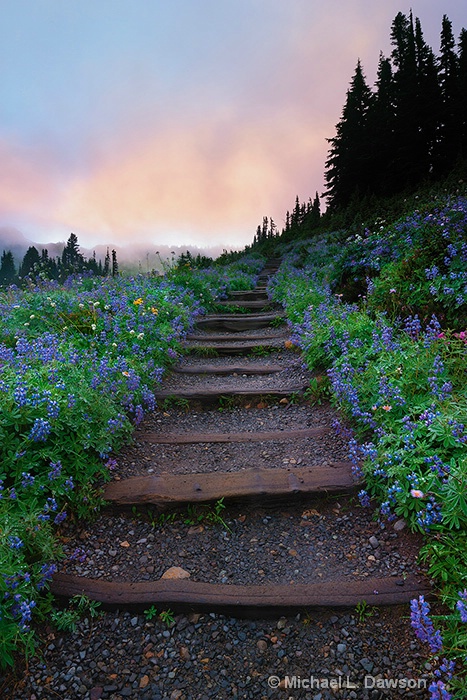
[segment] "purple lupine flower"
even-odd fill
[[[430,606],[425,600],[423,595],[420,595],[418,599],[412,599],[411,604],[411,623],[417,637],[423,642],[428,643],[432,654],[438,653],[441,650],[443,643],[441,632],[434,629],[433,623],[430,617]]]
[[[34,422],[33,426],[28,437],[29,439],[35,441],[33,442],[46,441],[47,438],[51,431],[51,426],[50,422],[41,418],[37,418]]]
[[[52,578],[54,573],[57,571],[57,567],[55,563],[47,564],[47,563],[42,565],[40,573],[41,577],[36,586],[38,590],[41,590],[46,584]]]
[[[29,473],[23,472],[22,475],[21,487],[26,488],[33,485],[35,480],[35,477]]]
[[[460,614],[462,623],[467,623],[467,589],[464,589],[464,591],[458,593],[460,599],[457,601],[456,606]]]
[[[366,490],[361,490],[358,494],[358,496],[360,503],[362,507],[370,507],[371,504],[370,497]]]
[[[429,687],[430,696],[429,700],[452,700],[452,695],[448,691],[443,681],[439,680],[438,681],[431,683]]]

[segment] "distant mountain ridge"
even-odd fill
[[[178,246],[159,245],[146,243],[141,245],[133,244],[126,246],[121,246],[111,243],[97,245],[91,248],[80,247],[80,252],[88,259],[92,257],[95,251],[97,261],[104,261],[107,249],[116,251],[120,269],[135,273],[140,272],[147,272],[153,269],[161,270],[161,261],[169,260],[173,257],[177,257],[188,250],[194,255],[208,256],[214,258],[219,256],[226,247],[220,246],[199,248],[195,246],[177,245]],[[44,249],[48,250],[49,257],[54,258],[61,255],[66,244],[66,239],[62,242],[37,243],[27,238],[18,228],[3,226],[0,230],[0,255],[4,250],[12,252],[17,270],[28,248],[34,246],[40,252]]]

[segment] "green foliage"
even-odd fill
[[[377,613],[377,608],[368,604],[366,600],[364,600],[359,602],[356,606],[355,611],[359,623],[362,623]]]
[[[101,603],[91,600],[84,595],[77,595],[72,597],[67,608],[63,609],[52,609],[50,616],[51,621],[56,628],[61,631],[72,632],[76,631],[77,624],[83,617],[88,616],[95,619],[100,613],[99,608]]]
[[[176,521],[182,521],[185,525],[194,526],[201,524],[210,524],[220,526],[229,531],[229,527],[222,517],[222,514],[225,508],[224,499],[220,498],[213,504],[188,504],[185,511],[172,511],[171,513],[161,514],[152,521],[154,527],[170,524]]]
[[[152,604],[148,609],[144,610],[145,617],[149,621],[153,620],[154,618],[158,618],[165,624],[169,627],[175,622],[175,617],[173,612],[169,609],[159,612]]]

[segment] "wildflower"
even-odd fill
[[[142,304],[143,303],[143,299],[141,298],[136,299],[133,303],[133,304],[137,306]]]
[[[456,606],[460,614],[462,623],[467,623],[467,607],[466,603],[467,599],[467,589],[464,589],[464,591],[458,593],[460,600],[457,601]]]
[[[392,406],[390,405],[383,405],[382,408],[384,411],[388,412],[392,410]]]
[[[358,496],[360,503],[362,507],[369,507],[370,505],[370,499],[369,495],[366,490],[361,490],[358,494]]]
[[[416,635],[421,641],[429,644],[431,652],[434,654],[440,651],[443,643],[440,631],[434,629],[433,623],[430,617],[430,606],[425,600],[423,595],[420,595],[418,599],[412,599],[411,604],[411,623]]]
[[[54,522],[57,525],[64,521],[66,519],[67,515],[66,511],[62,511],[55,517]]]
[[[152,314],[157,316],[158,314],[159,313],[157,308],[153,307],[151,307],[151,312]]]
[[[48,474],[48,478],[49,480],[53,480],[57,479],[60,475],[62,470],[62,466],[60,461],[56,462],[58,463],[50,463],[51,470]]]
[[[417,498],[419,499],[424,498],[425,495],[421,490],[417,489],[411,489],[410,494],[413,498]]]
[[[430,696],[430,700],[451,700],[452,696],[447,690],[445,685],[443,681],[439,680],[438,681],[431,683],[429,687]]]
[[[37,418],[34,422],[33,426],[28,437],[35,442],[46,441],[47,438],[51,430],[51,424],[46,420],[41,418]]]
[[[30,473],[23,472],[22,475],[21,487],[25,488],[34,484],[35,479],[33,475],[29,474]]]
[[[127,377],[130,376],[129,372],[127,371],[122,371],[122,375]]]
[[[47,563],[42,566],[40,571],[41,577],[36,586],[39,591],[45,586],[46,582],[50,580],[55,572],[57,571],[57,567],[54,563],[50,564]]]
[[[8,539],[10,546],[11,549],[13,549],[17,550],[21,549],[24,545],[23,541],[18,537],[16,536],[9,536]]]
[[[395,288],[391,288],[389,291],[389,293],[394,294],[396,293],[396,289]]]

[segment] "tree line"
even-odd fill
[[[348,90],[340,121],[336,126],[336,136],[327,140],[330,144],[325,173],[327,205],[330,211],[347,207],[355,198],[365,196],[390,196],[415,189],[425,182],[434,182],[444,179],[455,167],[464,168],[467,157],[467,31],[462,28],[457,45],[453,33],[451,22],[445,14],[442,20],[440,52],[437,57],[424,39],[420,19],[399,12],[392,23],[390,36],[392,48],[390,58],[380,54],[375,88],[371,90],[367,82],[359,59]]]
[[[95,251],[91,258],[87,259],[80,251],[77,236],[72,232],[60,256],[50,257],[46,248],[39,252],[35,246],[30,246],[26,252],[17,270],[12,251],[4,251],[0,259],[0,285],[4,286],[21,283],[26,280],[33,279],[38,276],[49,279],[64,281],[69,275],[87,273],[99,276],[116,276],[118,272],[118,264],[116,251],[112,250],[110,254],[108,249],[103,263],[96,260]]]
[[[467,172],[467,30],[463,28],[456,43],[451,22],[445,14],[442,19],[439,56],[435,54],[424,38],[420,20],[410,12],[407,16],[400,11],[392,22],[390,35],[392,50],[389,58],[380,53],[374,89],[368,85],[361,62],[357,61],[334,137],[327,139],[330,146],[325,166],[326,191],[302,204],[297,196],[292,211],[287,211],[284,227],[280,233],[273,221],[268,227],[268,217],[263,217],[263,225],[258,226],[251,247],[263,246],[279,236],[286,241],[309,236],[326,222],[331,225],[340,212],[361,210],[363,202],[371,203],[413,192],[423,185],[441,182],[456,171],[462,179]],[[320,198],[326,199],[327,207],[325,214],[321,213]]]

